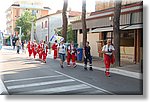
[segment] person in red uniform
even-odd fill
[[[104,63],[106,68],[105,75],[108,77],[110,77],[110,70],[109,72],[110,68],[110,65],[114,63],[115,62],[114,55],[114,51],[115,51],[114,47],[111,43],[111,41],[109,38],[107,41],[107,44],[103,46],[102,51],[103,54],[104,52]]]
[[[52,46],[52,50],[54,50],[54,59],[58,58],[57,57],[57,52],[58,54],[57,49],[58,43],[57,45],[57,40],[55,40],[55,42]]]
[[[31,41],[29,41],[27,46],[29,55],[29,57],[31,57],[32,51],[32,45]]]
[[[35,58],[35,57],[37,53],[37,44],[35,39],[32,46],[32,50],[34,58]]]
[[[48,46],[44,40],[43,47],[43,53],[42,54],[44,63],[46,63],[46,59],[48,50]]]
[[[70,66],[70,60],[72,60],[73,67],[75,68],[76,66],[76,49],[74,45],[74,42],[72,40],[71,43],[67,48],[67,66]]]
[[[41,61],[42,58],[43,48],[42,44],[43,45],[42,43],[44,42],[42,40],[38,45],[38,50],[39,58]]]

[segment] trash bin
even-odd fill
[[[78,48],[77,51],[78,52],[77,55],[77,61],[82,61],[83,52],[83,48]]]

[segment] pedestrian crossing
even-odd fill
[[[107,94],[105,95],[113,94],[100,88],[97,88],[85,82],[80,81],[57,72],[55,72],[55,75],[47,76],[30,77],[26,78],[18,79],[10,79],[4,80],[4,83],[7,88],[10,95],[52,95],[86,95],[102,95]]]

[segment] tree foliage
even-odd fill
[[[36,17],[37,16],[33,16],[31,12],[27,11],[25,11],[17,21],[16,19],[16,26],[15,31],[18,31],[19,33],[19,28],[16,27],[19,26],[21,27],[21,31],[24,35],[26,38],[28,34],[29,36],[30,34],[32,25],[31,22],[34,21],[35,21]]]
[[[72,27],[70,24],[67,28],[67,33],[66,42],[70,43],[71,41],[75,41],[75,36],[73,32]],[[57,33],[59,36],[63,36],[62,35],[61,31],[62,33],[62,28],[58,30]]]

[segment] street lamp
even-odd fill
[[[16,27],[20,29],[19,32],[19,38],[21,42],[21,27],[22,26],[18,26]]]
[[[31,35],[31,42],[35,41],[34,40],[34,21],[30,21],[32,22]]]

